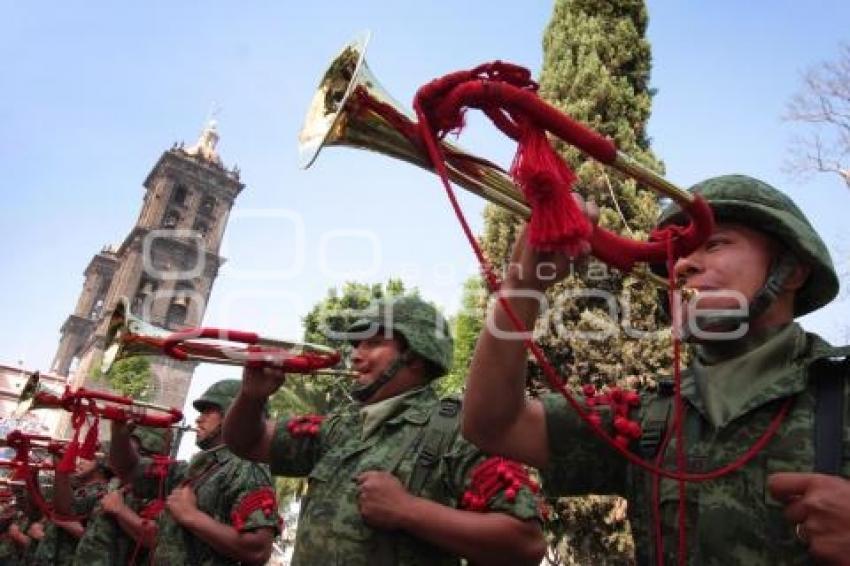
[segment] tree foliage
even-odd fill
[[[114,391],[124,396],[143,401],[149,401],[153,395],[153,374],[150,363],[146,356],[134,356],[119,360],[113,364],[107,373],[100,372],[99,363],[93,365],[90,373],[93,378],[106,384]]]
[[[480,277],[475,276],[467,279],[464,283],[461,301],[461,309],[451,321],[454,340],[454,347],[452,368],[448,374],[442,378],[439,384],[440,391],[444,394],[461,392],[465,384],[470,363],[478,337],[483,326],[487,298],[486,289]]]
[[[652,153],[646,129],[653,93],[649,86],[651,61],[649,44],[645,37],[648,18],[644,0],[556,0],[553,13],[544,35],[544,59],[539,94],[565,113],[613,139],[620,150],[660,174],[664,168]],[[629,385],[653,383],[653,376],[671,365],[669,333],[659,321],[655,289],[633,276],[626,276],[595,261],[575,268],[569,277],[549,291],[549,307],[539,319],[534,334],[550,361],[573,388],[585,383]],[[553,519],[547,526],[552,560],[574,563],[617,563],[631,560],[631,545],[621,499],[597,497],[565,498],[553,503]],[[586,158],[577,150],[556,139],[554,145],[577,175],[576,192],[600,204],[600,226],[636,238],[645,240],[658,215],[658,200],[654,193]],[[495,266],[506,267],[520,221],[509,214],[491,207],[486,210],[482,246]],[[528,387],[533,395],[549,388],[542,382],[540,369],[531,362]],[[634,336],[647,333],[641,340]]]
[[[837,175],[850,189],[850,44],[842,45],[836,60],[822,62],[804,72],[802,79],[802,86],[789,102],[784,118],[799,125],[801,131],[792,140],[784,168],[790,175],[803,179],[814,173],[827,173]]]

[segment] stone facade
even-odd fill
[[[108,322],[120,297],[128,298],[132,314],[156,326],[171,330],[200,326],[215,278],[224,259],[218,255],[229,213],[244,185],[240,182],[238,169],[226,170],[214,149],[219,137],[212,122],[204,129],[197,144],[188,148],[180,144],[163,153],[143,183],[146,190],[138,220],[120,246],[105,248],[93,258],[84,272],[85,280],[76,308],[61,327],[61,339],[51,368],[56,374],[69,376],[73,387],[105,389],[104,381],[92,379],[99,367],[104,349]],[[158,404],[183,408],[195,364],[175,361],[164,357],[150,357],[154,394],[150,401]]]

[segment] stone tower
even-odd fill
[[[107,323],[119,298],[128,297],[133,314],[157,326],[173,330],[200,325],[217,272],[224,259],[218,254],[230,210],[244,186],[240,181],[238,168],[226,169],[216,151],[218,136],[215,122],[211,121],[203,130],[196,144],[190,147],[179,144],[164,152],[144,181],[145,194],[138,220],[119,247],[106,247],[93,257],[84,272],[85,281],[75,309],[60,329],[61,337],[51,370],[70,377],[73,387],[106,388],[103,381],[93,379],[102,358]],[[188,391],[195,364],[175,361],[164,357],[150,357],[154,403],[182,408]]]

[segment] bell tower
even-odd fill
[[[144,181],[145,194],[138,219],[122,243],[117,247],[107,246],[92,258],[84,272],[83,288],[74,311],[60,328],[61,338],[51,369],[58,374],[70,376],[72,385],[104,390],[105,383],[91,378],[102,357],[107,323],[119,298],[125,296],[129,299],[132,313],[157,326],[173,330],[201,325],[214,280],[224,259],[218,254],[229,214],[236,198],[243,189],[238,168],[226,169],[216,149],[219,138],[215,121],[211,120],[202,131],[196,143],[189,147],[176,144],[163,153]],[[158,357],[150,357],[154,393],[151,402],[182,408],[187,394],[195,364]]]

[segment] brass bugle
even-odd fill
[[[312,354],[338,360],[339,356],[337,351],[327,346],[269,338],[246,332],[199,328],[175,332],[155,326],[132,314],[127,297],[120,297],[108,322],[101,371],[105,373],[118,361],[136,356],[157,356],[168,355],[176,359],[239,366],[244,366],[251,362],[273,362],[281,357],[282,352]],[[251,346],[214,345],[203,342],[204,339],[241,341]],[[297,373],[340,375],[340,371],[324,369]],[[246,337],[250,337],[251,342],[245,342]]]
[[[302,168],[310,167],[324,146],[346,146],[369,150],[408,162],[430,171],[434,171],[427,153],[403,132],[416,127],[415,119],[382,87],[368,67],[365,57],[369,34],[365,32],[346,45],[328,67],[311,101],[299,137],[299,155]],[[462,188],[527,220],[532,212],[521,192],[503,169],[487,160],[468,153],[457,145],[441,140],[440,144],[450,180]],[[618,150],[612,167],[645,185],[659,194],[672,199],[681,205],[690,204],[695,197]],[[641,265],[632,272],[664,290],[670,288],[667,280]]]
[[[34,372],[29,378],[23,388],[14,414],[17,419],[30,411],[45,408],[55,409],[64,408],[67,400],[83,398],[102,403],[91,410],[99,416],[108,419],[116,418],[115,414],[125,418],[154,426],[171,426],[166,421],[182,420],[182,412],[174,408],[141,401],[104,392],[81,389],[72,392],[67,385],[63,392],[59,392],[41,383],[39,372]],[[148,416],[146,411],[156,411],[168,416],[160,417]]]

